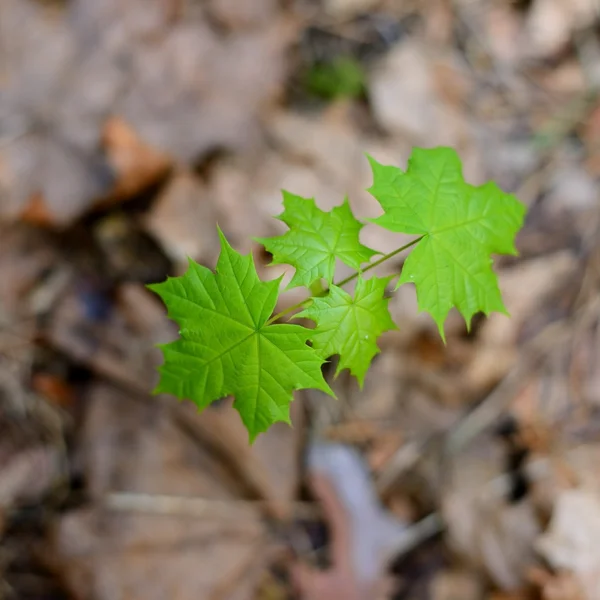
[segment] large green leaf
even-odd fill
[[[504,193],[492,182],[476,187],[464,182],[460,159],[454,150],[444,147],[432,149],[414,149],[405,173],[395,166],[383,166],[370,157],[373,174],[373,184],[369,191],[381,204],[386,213],[373,221],[389,230],[423,236],[406,260],[398,284],[413,282],[416,286],[419,309],[428,311],[436,322],[443,338],[443,324],[451,308],[456,306],[470,326],[471,316],[480,311],[488,315],[491,311],[506,312],[492,265],[491,253],[516,254],[514,239],[523,222],[526,209],[513,195]]]
[[[312,283],[324,277],[329,285],[333,280],[336,258],[358,271],[361,265],[377,253],[361,244],[359,240],[359,233],[363,225],[353,215],[347,199],[340,205],[327,212],[323,211],[316,206],[314,199],[303,198],[284,191],[284,211],[278,218],[289,226],[290,230],[283,235],[269,238],[257,238],[273,256],[273,264],[291,264],[297,271],[287,287],[305,286],[310,287]]]
[[[161,378],[155,391],[193,400],[201,410],[213,401],[228,395],[236,396],[234,406],[239,412],[252,440],[276,421],[289,422],[289,408],[293,390],[315,388],[333,394],[321,374],[322,357],[306,343],[312,331],[298,325],[286,324],[267,324],[278,298],[280,279],[264,282],[259,279],[251,256],[243,256],[234,251],[220,231],[221,251],[215,273],[191,260],[187,272],[183,275],[149,287],[161,297],[167,306],[169,316],[180,325],[180,339],[161,346],[165,361],[160,368]]]
[[[373,277],[367,280],[358,277],[354,298],[338,286],[332,285],[326,298],[313,298],[311,306],[295,316],[299,318],[305,317],[315,321],[317,325],[310,338],[315,348],[325,359],[337,353],[340,357],[336,374],[345,368],[349,368],[352,374],[356,376],[362,388],[365,375],[374,356],[380,351],[376,343],[377,338],[385,331],[397,328],[392,320],[388,308],[389,298],[384,298],[385,288],[391,277],[383,278]]]

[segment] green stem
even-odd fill
[[[356,272],[337,283],[333,282],[337,287],[341,287],[357,278],[360,275],[376,267],[405,250],[418,243],[424,236],[422,236],[383,256],[374,262],[369,264],[361,272]],[[288,314],[303,307],[314,297],[319,297],[324,296],[328,291],[327,287],[317,294],[307,297],[302,301],[295,304],[274,315],[267,321],[266,325],[269,325],[277,321]]]

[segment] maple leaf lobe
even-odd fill
[[[316,280],[325,279],[331,285],[334,275],[336,258],[358,271],[362,265],[377,253],[360,243],[359,234],[363,224],[354,217],[347,198],[338,206],[327,212],[318,208],[313,198],[305,198],[283,191],[284,210],[277,218],[286,224],[290,230],[282,235],[265,238],[254,238],[260,243],[273,255],[272,264],[291,264],[296,271],[288,286],[290,288],[301,286],[310,287]]]
[[[386,286],[392,277],[381,278],[373,277],[367,280],[359,276],[353,297],[338,286],[332,285],[326,297],[313,299],[311,305],[296,316],[300,318],[308,318],[316,322],[316,326],[310,338],[315,348],[325,359],[337,353],[340,357],[337,368],[336,375],[343,369],[348,368],[362,387],[365,375],[374,356],[380,352],[376,343],[377,339],[383,332],[397,328],[390,315],[388,307],[389,298],[384,297]]]
[[[251,255],[243,256],[233,250],[220,230],[221,252],[214,272],[190,259],[187,273],[148,287],[160,296],[167,307],[169,317],[180,325],[180,339],[160,346],[164,357],[164,363],[159,369],[161,377],[155,393],[171,393],[181,399],[191,399],[201,410],[217,399],[230,395],[235,397],[234,405],[249,433],[250,441],[276,421],[289,422],[289,407],[294,389],[316,388],[333,395],[322,375],[321,366],[324,361],[307,343],[311,330],[292,324],[266,324],[276,305],[281,280],[260,281]]]
[[[492,182],[474,187],[463,180],[461,160],[453,149],[443,147],[432,149],[414,149],[405,172],[398,168],[379,164],[375,159],[369,158],[373,173],[373,184],[369,190],[382,206],[384,214],[373,221],[381,226],[394,231],[422,236],[406,260],[398,284],[413,282],[416,287],[419,310],[429,312],[437,323],[440,333],[444,337],[443,324],[452,307],[457,307],[469,327],[472,316],[477,312],[488,314],[493,311],[506,313],[492,264],[491,254],[517,254],[514,239],[524,220],[525,208],[513,195],[504,193]]]

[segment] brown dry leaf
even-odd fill
[[[578,486],[600,497],[600,472],[597,467],[600,462],[600,444],[587,443],[568,449],[565,453],[564,459],[573,474]]]
[[[216,599],[246,600],[252,597],[261,570],[248,568],[260,563],[266,552],[262,529],[259,521],[248,517],[192,519],[188,517],[136,514],[117,514],[96,510],[83,509],[65,515],[56,527],[52,547],[54,568],[60,571],[69,590],[76,598],[92,598],[96,600],[113,600],[117,598],[160,600],[175,598],[179,600]],[[225,596],[221,595],[222,589],[228,589]]]
[[[107,54],[82,52],[64,11],[52,15],[34,2],[7,0],[0,5],[0,20],[2,24],[3,92],[0,104],[0,120],[7,123],[8,142],[3,144],[0,153],[3,174],[4,196],[0,211],[4,217],[16,218],[38,194],[55,224],[63,225],[82,213],[93,200],[107,191],[112,181],[110,169],[98,149],[98,133],[107,106],[114,101],[118,86],[114,65]]]
[[[250,237],[249,232],[256,236],[267,236],[282,232],[278,229],[286,227],[273,217],[282,212],[282,189],[287,189],[301,195],[307,190],[319,191],[316,177],[313,172],[305,167],[300,167],[283,160],[276,154],[268,152],[251,157],[245,161],[223,161],[216,165],[212,172],[208,186],[208,194],[214,206],[218,207],[220,225],[230,241],[238,251],[245,253],[257,245]],[[273,271],[274,276],[281,275]]]
[[[405,437],[402,432],[394,431],[385,431],[379,433],[372,443],[372,445],[368,452],[368,460],[370,468],[376,473],[382,472],[385,467],[393,458],[404,447]]]
[[[173,27],[160,43],[141,43],[132,50],[132,76],[135,83],[123,97],[116,110],[135,130],[140,136],[154,147],[185,163],[195,162],[214,149],[240,150],[249,148],[260,139],[259,116],[264,106],[276,98],[285,75],[285,50],[290,40],[290,30],[286,23],[276,21],[259,30],[234,34],[225,38],[219,36],[201,19],[191,19]]]
[[[74,389],[62,378],[51,373],[39,372],[32,377],[31,385],[34,390],[51,403],[63,408],[69,408],[73,406],[75,399]]]
[[[357,17],[358,15],[367,13],[375,7],[379,2],[379,0],[326,0],[324,3],[324,10],[335,19],[349,19]]]
[[[510,2],[500,3],[490,2],[485,13],[485,38],[489,45],[489,50],[495,62],[503,67],[514,67],[520,57],[523,33],[522,21],[518,12]]]
[[[598,358],[600,348],[599,341],[599,323],[588,328],[574,345],[569,374],[569,386],[572,391],[572,395],[586,407],[594,408],[600,406],[600,362]]]
[[[292,157],[309,162],[317,172],[325,173],[325,180],[333,179],[334,185],[349,184],[356,173],[368,168],[360,135],[353,121],[349,106],[344,103],[335,103],[317,117],[280,111],[274,114],[269,121],[269,130],[283,150]],[[328,209],[337,204],[341,203],[341,199],[325,198],[321,202],[329,202],[322,209]]]
[[[248,490],[266,503],[267,511],[271,517],[281,520],[290,519],[292,512],[292,503],[296,495],[299,483],[299,458],[302,430],[302,408],[298,399],[293,402],[290,410],[293,427],[283,423],[276,424],[267,431],[259,436],[253,446],[249,447],[247,432],[242,423],[238,413],[232,407],[233,402],[228,399],[214,409],[205,411],[199,415],[189,411],[189,418],[197,421],[196,426],[199,442],[206,441],[215,449],[245,485]]]
[[[598,104],[590,113],[587,121],[582,128],[583,130],[583,137],[586,145],[588,156],[585,163],[588,171],[592,176],[596,177],[600,176],[600,104]]]
[[[50,16],[34,1],[5,0],[0,7],[3,55],[8,59],[3,67],[3,93],[0,103],[0,121],[10,123],[6,142],[0,149],[0,165],[3,200],[0,214],[15,219],[39,194],[55,225],[66,225],[110,193],[113,199],[134,194],[161,175],[172,159],[194,163],[214,149],[236,150],[248,147],[261,136],[260,125],[261,110],[278,96],[286,74],[285,52],[296,27],[278,14],[261,28],[224,37],[214,32],[197,11],[183,21],[171,21],[164,0],[121,2],[117,0],[78,0]],[[104,134],[105,148],[100,142]]]
[[[600,478],[597,467],[600,456],[600,445],[589,443],[570,448],[566,448],[560,445],[551,452],[547,449],[536,453],[541,460],[546,462],[546,467],[541,471],[541,476],[532,478],[531,497],[539,512],[549,518],[552,514],[557,499],[566,491],[575,487],[586,491],[593,495],[600,495]],[[556,437],[556,428],[553,427],[554,439],[550,439],[557,447]],[[535,466],[535,461],[532,461],[530,466],[532,471]]]
[[[478,441],[469,451],[456,457],[452,470],[453,476],[452,485],[443,495],[442,506],[451,546],[472,565],[482,569],[500,589],[507,591],[519,590],[526,581],[526,569],[536,563],[534,544],[540,533],[540,527],[533,503],[526,499],[514,504],[508,502],[509,484],[504,475],[504,451],[494,439],[486,438]]]
[[[3,282],[0,288],[0,322],[5,320],[16,327],[19,322],[19,317],[30,316],[35,310],[35,306],[32,300],[33,291],[40,286],[43,274],[53,269],[58,262],[58,253],[45,232],[33,228],[25,225],[0,225],[0,270]]]
[[[165,175],[170,166],[170,161],[169,157],[144,143],[127,123],[118,117],[111,117],[105,123],[102,130],[102,142],[107,159],[114,173],[115,180],[114,185],[107,197],[102,199],[99,204],[103,206],[129,198],[149,187]]]
[[[299,398],[294,400],[290,409],[292,421],[292,426],[282,423],[277,423],[257,439],[252,448],[252,453],[256,458],[256,462],[264,468],[272,490],[271,495],[265,499],[274,506],[281,506],[280,512],[285,520],[289,519],[292,515],[292,504],[298,493],[300,474],[300,455],[304,432],[301,402]]]
[[[158,298],[139,283],[123,283],[117,291],[117,299],[120,311],[124,319],[130,328],[134,336],[138,335],[147,338],[150,345],[170,341],[174,333],[174,329],[171,322],[167,320],[163,304]]]
[[[553,216],[557,219],[566,214],[582,215],[586,219],[599,206],[600,198],[595,179],[586,172],[582,165],[564,160],[560,166],[552,172],[548,182],[547,195],[544,199],[544,204]]]
[[[448,0],[428,0],[427,13],[427,17],[425,23],[425,38],[429,41],[438,46],[443,46],[448,47],[452,39],[454,26],[454,7],[452,2]]]
[[[252,2],[240,3],[236,0],[210,0],[208,3],[208,9],[212,17],[227,29],[234,30],[259,27],[267,25],[278,17],[278,5],[277,0],[255,0]]]
[[[52,215],[48,209],[43,198],[40,193],[35,193],[24,207],[20,215],[22,221],[36,226],[49,227],[55,223]]]
[[[200,179],[191,173],[183,171],[175,175],[158,197],[144,221],[145,227],[160,243],[165,252],[175,263],[181,272],[187,268],[187,257],[214,266],[219,249],[219,241],[216,224],[218,220],[217,212],[206,187]]]
[[[576,59],[568,59],[551,70],[541,70],[539,74],[535,74],[536,81],[546,90],[557,97],[564,98],[566,102],[576,100],[587,95],[588,84],[584,70],[580,61]]]
[[[354,379],[348,374],[346,380],[337,379],[341,383],[345,382],[345,389],[343,393],[347,400],[345,408],[347,412],[345,419],[353,418],[384,424],[392,419],[397,415],[398,401],[398,378],[400,367],[401,356],[391,348],[379,355],[372,365],[367,374],[363,391],[359,388]]]
[[[432,61],[432,76],[436,94],[440,99],[456,109],[460,109],[466,106],[470,96],[473,92],[474,83],[468,72],[466,65],[460,59],[457,55],[452,54],[445,56],[436,56]]]
[[[467,553],[474,564],[485,570],[498,587],[509,590],[521,588],[526,578],[526,568],[535,562],[535,555],[533,551],[533,543],[539,532],[536,516],[531,505],[526,502],[513,505],[501,501],[487,504],[469,504],[467,500],[463,508],[462,521],[453,522],[453,528],[465,527],[465,519],[473,519],[473,523],[469,527],[475,537],[469,542],[472,544]],[[453,520],[451,508],[446,514],[449,523]]]
[[[515,343],[521,330],[538,310],[542,302],[552,293],[562,289],[564,284],[577,268],[578,262],[573,252],[565,250],[520,264],[499,274],[499,279],[505,303],[511,318],[495,313],[489,316],[483,324],[479,333],[478,351],[474,354],[473,359],[466,369],[464,380],[469,389],[474,391],[487,390],[507,373],[517,358]]]
[[[582,590],[575,576],[571,572],[560,571],[556,573],[551,573],[541,568],[535,568],[530,571],[529,578],[541,590],[542,600],[586,600]]]
[[[242,491],[236,478],[209,452],[191,442],[171,420],[159,399],[132,399],[112,386],[96,385],[89,391],[87,412],[79,440],[80,455],[76,464],[88,483],[90,493],[97,503],[96,507],[68,513],[58,522],[53,539],[56,568],[60,568],[76,597],[92,597],[96,600],[111,600],[116,597],[152,598],[208,598],[235,574],[235,584],[227,598],[248,598],[255,583],[256,569],[241,568],[265,558],[264,533],[258,512],[250,507],[240,512],[235,503]],[[164,510],[163,495],[208,501],[206,516],[181,513],[170,505]],[[113,496],[119,497],[129,493],[127,506],[111,503],[112,509],[101,507]],[[218,500],[218,512],[212,511]]]
[[[41,502],[48,493],[64,482],[65,470],[62,423],[61,415],[46,405],[45,402],[30,392],[22,383],[20,369],[20,356],[11,361],[8,353],[2,352],[0,363],[0,514],[5,514],[25,504],[30,506]]]
[[[486,597],[486,600],[533,600],[531,591],[519,591],[515,592],[493,592]]]
[[[568,44],[574,33],[592,25],[599,16],[599,8],[596,0],[535,0],[530,9],[527,21],[527,40],[530,53],[537,58],[548,58],[554,56]]]
[[[415,143],[431,138],[431,132],[439,127],[439,115],[436,110],[435,97],[435,87],[428,55],[421,46],[411,43],[402,43],[392,50],[372,73],[369,85],[370,96],[375,117],[385,130],[393,133],[408,135]]]
[[[13,508],[22,502],[31,503],[38,501],[58,483],[62,474],[60,466],[61,453],[59,449],[39,443],[34,446],[17,450],[11,447],[10,441],[5,438],[0,448],[0,512]],[[5,437],[7,433],[6,427],[0,425]]]
[[[400,144],[396,143],[389,147],[365,138],[356,125],[351,105],[341,102],[333,104],[317,116],[279,111],[272,114],[267,123],[269,133],[279,147],[279,153],[269,153],[251,171],[253,178],[247,185],[252,188],[251,203],[246,194],[242,196],[244,203],[232,193],[223,218],[234,221],[238,230],[245,224],[244,237],[250,229],[248,217],[256,223],[252,231],[267,230],[267,235],[279,234],[285,230],[285,225],[271,218],[282,211],[281,188],[304,197],[313,197],[322,210],[328,210],[337,205],[347,196],[358,219],[381,215],[381,206],[365,190],[370,185],[372,176],[365,151],[383,161],[388,155],[392,162],[397,162]],[[397,248],[408,241],[409,236],[393,233],[367,223],[360,235],[364,244],[385,253]],[[247,206],[259,206],[261,211],[243,219],[240,215],[252,212]],[[342,267],[338,274],[342,278],[347,274]],[[221,184],[224,190],[227,185],[226,181]]]
[[[401,138],[407,138],[415,145],[425,144],[429,146],[448,145],[455,147],[462,153],[472,147],[472,133],[463,108],[453,106],[444,100],[445,92],[438,93],[444,83],[436,81],[436,64],[440,61],[419,41],[412,40],[401,43],[391,50],[373,70],[370,76],[369,93],[374,116],[384,130]],[[452,103],[456,100],[450,96]]]
[[[540,536],[536,545],[538,550],[554,568],[572,572],[584,593],[585,600],[595,600],[600,597],[600,496],[583,489],[564,490],[556,499],[553,515],[547,532]]]
[[[375,424],[367,420],[357,419],[336,424],[326,427],[322,434],[324,438],[329,441],[353,445],[364,444],[371,442],[376,443],[378,431]]]
[[[473,573],[467,571],[447,570],[438,574],[432,582],[431,596],[432,600],[481,600],[483,593],[483,583],[479,577]]]
[[[190,441],[172,421],[160,398],[135,399],[109,385],[99,384],[88,391],[88,405],[85,421],[79,433],[79,467],[85,474],[92,497],[101,498],[110,492],[127,491],[148,494],[167,494],[225,500],[235,498],[240,489],[239,482],[216,460]]]
[[[566,250],[551,255],[521,263],[514,267],[503,271],[499,276],[504,300],[511,315],[510,320],[500,315],[491,315],[486,321],[481,332],[481,336],[486,343],[495,344],[510,344],[515,342],[517,333],[531,315],[548,295],[562,286],[569,275],[577,268],[578,263],[573,252]]]
[[[160,304],[156,303],[157,321],[150,322],[146,331],[141,335],[135,335],[130,326],[119,313],[111,309],[109,300],[93,288],[88,291],[84,280],[76,280],[65,292],[53,313],[53,318],[44,332],[45,339],[52,347],[67,355],[76,362],[85,365],[93,372],[118,383],[128,389],[140,394],[149,393],[158,377],[153,368],[160,364],[160,353],[153,345],[158,341],[165,341],[166,333],[170,331],[165,315],[160,313]],[[93,314],[96,304],[100,304],[108,314],[98,318]],[[154,337],[157,323],[162,324],[164,328],[158,339]]]
[[[568,573],[564,573],[551,578],[546,582],[542,589],[542,600],[586,600],[586,597],[582,591],[579,583],[574,576]]]
[[[464,330],[464,321],[459,328],[446,328],[450,343],[445,347],[437,332],[433,327],[424,328],[415,332],[406,344],[407,355],[399,362],[405,384],[411,384],[430,397],[432,401],[440,405],[440,419],[443,410],[454,411],[463,407],[473,400],[473,392],[469,387],[464,375],[464,367],[470,363],[477,352],[473,345],[465,342],[462,338]]]

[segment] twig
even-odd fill
[[[209,596],[209,600],[225,600],[232,597],[238,589],[241,583],[248,579],[253,572],[267,563],[270,557],[265,547],[268,542],[264,536],[259,538],[245,558],[219,583]]]
[[[10,134],[0,137],[0,149],[4,148],[26,136],[31,132],[31,128],[29,124],[23,124],[14,132]]]
[[[220,517],[224,518],[258,516],[265,511],[265,502],[260,500],[224,500],[203,498],[129,492],[112,492],[104,497],[103,504],[108,509],[118,511],[147,513],[151,514],[197,518],[209,518]],[[317,518],[320,514],[318,507],[310,503],[304,502],[293,502],[292,509],[295,516],[303,518]]]
[[[427,443],[426,441],[416,441],[402,445],[392,456],[386,463],[384,468],[377,478],[376,483],[376,487],[379,495],[384,497],[401,475],[402,474],[412,468],[419,460],[423,454],[423,450]]]
[[[357,278],[361,275],[378,266],[419,242],[424,236],[421,236],[383,256],[379,259],[369,264],[359,272],[353,274],[338,282],[334,282],[334,286],[341,287]],[[303,300],[287,308],[271,317],[267,322],[268,325],[273,323],[290,313],[305,306],[312,298],[312,295]],[[323,296],[327,294],[329,288],[325,288],[316,296]]]
[[[481,403],[471,412],[448,434],[444,446],[444,455],[454,455],[495,422],[505,409],[507,404],[535,365],[548,358],[556,349],[560,349],[571,335],[571,324],[565,320],[550,325],[528,342],[523,352],[519,362]]]
[[[443,531],[445,527],[441,515],[436,512],[431,514],[410,526],[398,538],[396,544],[391,546],[391,552],[395,560],[407,554],[421,544],[437,535]]]

